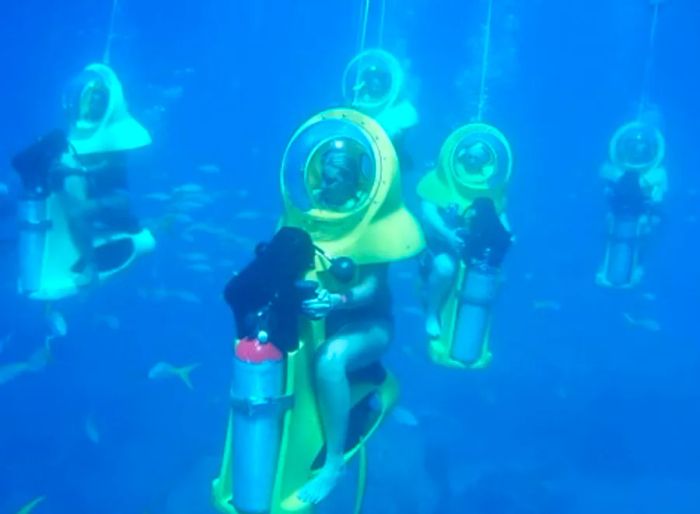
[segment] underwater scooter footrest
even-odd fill
[[[20,230],[28,231],[43,232],[50,230],[53,226],[53,222],[50,220],[46,220],[38,222],[33,222],[25,220],[19,220],[19,226]]]
[[[609,235],[609,241],[613,243],[625,243],[632,242],[638,239],[638,236],[634,235],[630,235],[630,236],[615,234],[614,233]]]
[[[251,417],[260,415],[281,414],[290,409],[294,406],[294,395],[289,394],[274,397],[244,398],[231,397],[231,406],[235,412]]]

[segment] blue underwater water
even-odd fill
[[[507,213],[517,238],[505,264],[505,283],[494,314],[493,363],[484,371],[464,372],[437,367],[429,360],[418,307],[415,261],[398,263],[391,271],[398,331],[386,361],[402,383],[401,407],[414,415],[418,425],[392,417],[369,444],[369,478],[364,513],[583,514],[700,513],[700,334],[696,326],[700,298],[698,174],[700,6],[696,0],[667,0],[660,9],[649,95],[661,114],[670,186],[660,228],[653,234],[641,285],[629,290],[602,289],[593,282],[604,252],[606,205],[598,172],[614,129],[636,115],[648,51],[651,11],[647,0],[494,0],[486,120],[502,129],[513,146],[515,164]],[[157,227],[158,248],[127,272],[93,290],[54,304],[69,324],[66,336],[54,341],[48,366],[0,385],[0,514],[13,514],[33,498],[45,495],[35,514],[181,514],[210,512],[210,483],[219,465],[227,414],[233,322],[220,293],[231,274],[250,260],[255,242],[270,238],[281,212],[279,173],[282,152],[296,128],[315,113],[340,104],[343,68],[358,50],[364,1],[206,0],[200,2],[119,0],[110,61],[122,81],[131,113],[151,131],[154,144],[132,156],[129,173],[133,204],[141,219]],[[63,122],[60,96],[67,81],[87,64],[102,59],[110,21],[111,1],[5,1],[0,9],[0,180],[16,195],[20,184],[8,164],[12,155]],[[414,167],[402,175],[404,198],[411,209],[418,208],[415,186],[451,131],[474,117],[486,0],[387,0],[382,46],[397,55],[408,69],[408,89],[422,120],[407,140]],[[16,223],[11,208],[0,212],[0,366],[27,359],[42,343],[47,330],[47,307],[17,295]],[[213,200],[178,219],[169,203],[151,197],[194,182]],[[178,365],[201,364],[192,372],[193,390],[178,380],[150,380],[147,373],[160,360]],[[318,512],[351,513],[346,483]],[[368,46],[377,45],[381,1],[370,2]],[[182,256],[205,253],[212,269],[193,269]],[[624,316],[657,322],[656,330],[629,323]],[[195,223],[208,228],[182,236]]]

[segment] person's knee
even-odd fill
[[[345,374],[347,365],[347,360],[346,349],[347,345],[345,341],[341,339],[336,339],[329,342],[321,348],[317,357],[317,373],[319,378],[326,381],[333,380],[342,380]]]
[[[434,258],[433,265],[434,273],[438,276],[442,278],[451,278],[454,274],[456,270],[456,265],[453,258],[450,255],[443,253],[438,255]]]

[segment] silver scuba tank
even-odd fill
[[[18,211],[19,215],[19,257],[20,261],[19,265],[20,273],[19,284],[20,292],[24,294],[30,294],[39,290],[41,284],[47,233],[51,225],[48,215],[47,198],[43,196],[26,196],[19,201]]]
[[[630,284],[633,280],[634,264],[637,250],[638,238],[638,218],[624,217],[626,218],[614,218],[609,243],[605,274],[607,281],[614,286],[622,286]]]
[[[483,347],[489,324],[492,304],[497,292],[499,280],[499,269],[485,265],[469,266],[466,276],[459,308],[455,336],[451,351],[452,358],[466,365],[471,365],[477,362],[481,356]]]
[[[284,363],[282,352],[271,343],[262,343],[257,339],[242,339],[237,343],[233,365],[233,379],[231,391],[233,410],[233,419],[232,502],[237,511],[243,514],[260,514],[270,512],[282,434]]]

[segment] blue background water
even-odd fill
[[[655,234],[642,287],[622,292],[598,289],[592,281],[603,251],[605,206],[597,171],[614,128],[635,114],[645,56],[651,12],[644,1],[495,1],[492,69],[486,118],[509,135],[517,159],[508,212],[518,240],[506,264],[506,283],[496,314],[493,367],[481,373],[458,373],[429,364],[414,301],[413,262],[397,265],[394,275],[399,331],[387,361],[403,383],[403,404],[418,416],[418,428],[390,421],[371,445],[372,467],[366,512],[583,513],[695,513],[700,509],[698,387],[700,356],[695,318],[700,304],[696,218],[698,214],[698,68],[700,5],[692,0],[670,0],[660,15],[652,99],[661,109],[668,146],[669,193],[662,230]],[[127,274],[90,293],[59,304],[69,323],[69,336],[55,344],[53,359],[43,373],[24,376],[0,388],[0,512],[9,514],[40,493],[48,496],[37,513],[177,513],[208,512],[208,482],[215,472],[225,424],[232,322],[219,294],[230,272],[249,258],[250,244],[227,243],[203,233],[183,242],[176,228],[159,232],[159,249]],[[146,220],[162,216],[162,205],[145,200],[143,195],[193,181],[225,197],[192,215],[196,220],[224,227],[251,241],[268,237],[279,212],[278,167],[285,144],[296,127],[315,112],[339,103],[342,69],[358,48],[360,2],[281,1],[123,2],[116,18],[112,63],[123,82],[132,112],[153,132],[154,145],[134,158],[131,179],[136,207]],[[0,153],[5,160],[34,138],[61,123],[60,92],[70,76],[102,56],[111,6],[108,2],[28,0],[3,4],[0,20]],[[407,199],[415,206],[413,186],[451,130],[474,115],[474,100],[459,79],[474,77],[486,2],[388,0],[385,46],[410,63],[411,89],[422,119],[409,148],[420,171],[403,177]],[[15,296],[16,256],[11,245],[2,245],[0,334],[16,334],[0,355],[1,364],[26,358],[40,343],[45,327],[43,308]],[[146,373],[160,359],[178,364],[203,363],[193,374],[194,392],[177,381],[151,382]],[[208,274],[187,271],[178,254],[195,251],[233,262]],[[201,305],[147,294],[160,288],[190,291],[202,299]],[[653,333],[626,323],[622,313],[658,320],[662,330]],[[99,430],[99,444],[90,441],[84,428],[89,417]],[[561,310],[533,309],[533,301],[559,301]],[[206,175],[195,168],[214,162],[222,173]],[[0,180],[17,186],[8,165],[0,169]],[[236,219],[237,212],[260,211],[257,220]],[[119,319],[118,329],[109,328],[105,315]]]

